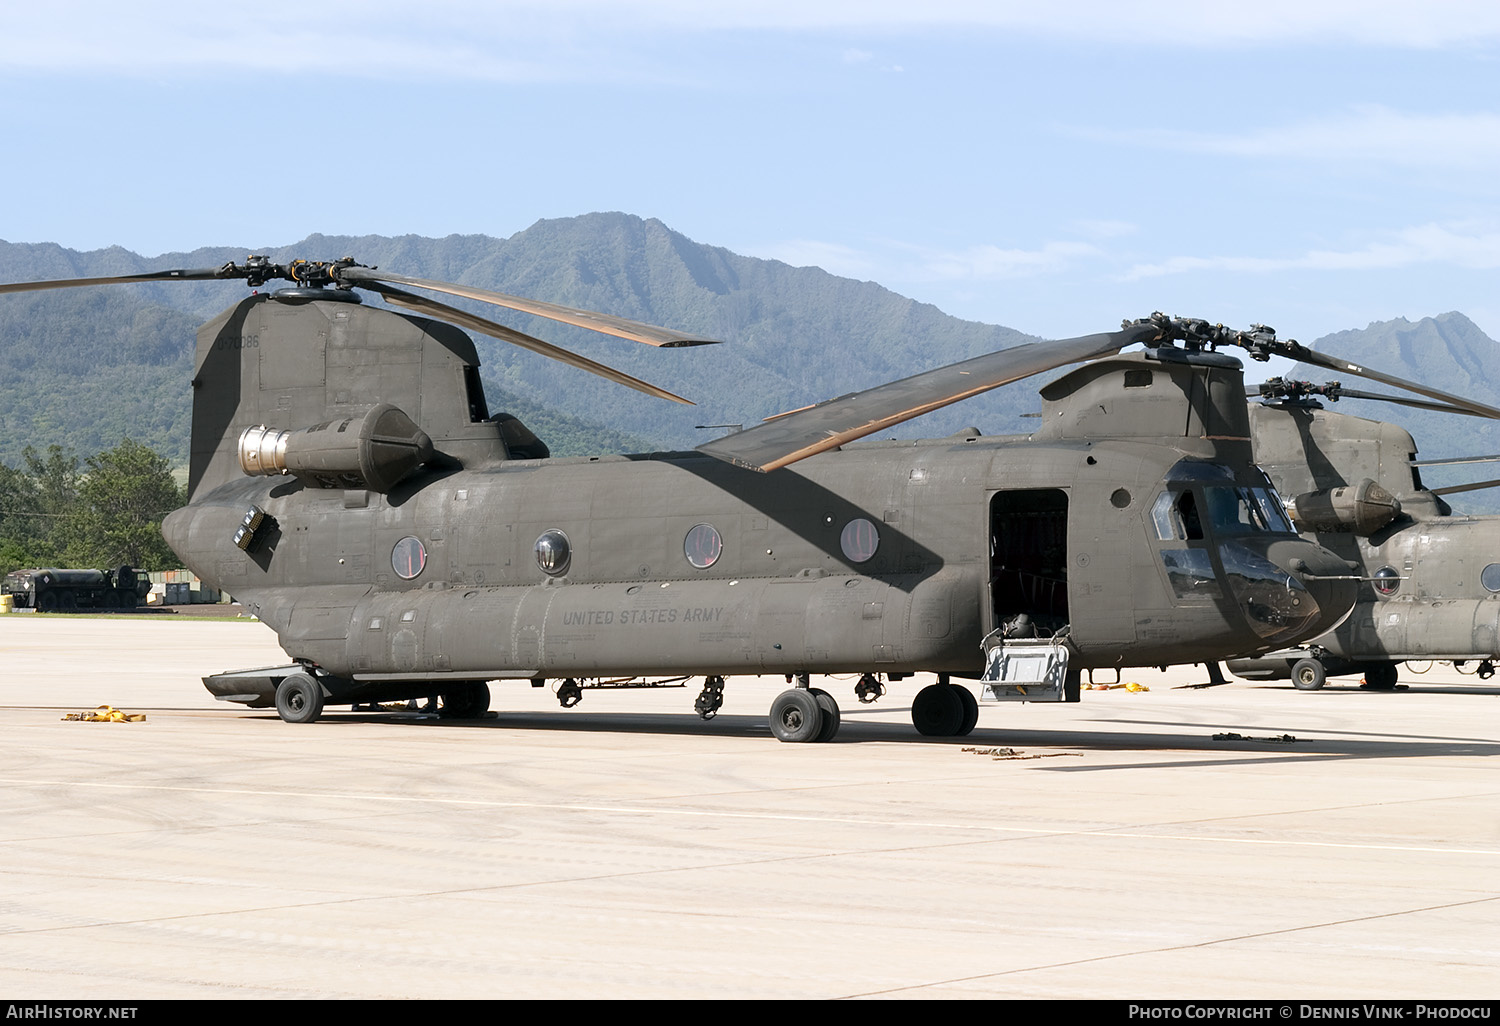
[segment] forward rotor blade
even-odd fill
[[[217,280],[238,277],[243,275],[225,274],[225,268],[179,269],[130,275],[88,278],[49,280],[0,284],[0,294],[122,283],[139,283],[180,280],[186,281]]]
[[[363,286],[381,294],[392,304],[423,313],[491,336],[653,396],[689,405],[693,402],[628,374],[510,328],[455,308],[439,301],[416,295],[372,280]]]
[[[360,267],[349,267],[338,270],[337,276],[340,281],[368,285],[379,282],[396,283],[435,291],[496,305],[654,346],[671,347],[716,344],[720,341],[599,313],[532,300],[473,287],[417,278]]]
[[[1112,354],[1130,345],[1158,339],[1162,328],[1153,324],[1141,324],[1119,331],[1058,341],[1031,343],[1009,348],[780,415],[754,427],[698,446],[696,450],[748,469],[770,471],[1008,383],[1074,363]]]
[[[1474,415],[1500,420],[1500,409],[1447,393],[1361,366],[1348,361],[1311,350],[1299,345],[1292,358],[1305,363],[1342,373],[1353,374],[1434,399],[1452,406],[1468,410]]]

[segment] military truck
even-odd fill
[[[42,568],[13,571],[0,584],[0,594],[11,594],[15,608],[31,608],[44,612],[70,611],[80,609],[131,609],[140,604],[150,589],[150,579],[123,565],[112,570]]]

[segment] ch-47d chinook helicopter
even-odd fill
[[[1254,465],[1240,362],[1214,350],[1235,343],[1258,359],[1283,352],[1269,328],[1244,332],[1156,315],[1109,333],[1014,347],[790,413],[683,453],[555,459],[519,421],[487,411],[473,341],[456,325],[516,343],[657,396],[675,395],[399,285],[464,297],[659,345],[693,345],[708,340],[599,315],[337,261],[280,266],[252,256],[246,265],[0,286],[0,292],[142,281],[244,279],[254,287],[279,278],[293,287],[248,297],[204,326],[198,335],[188,505],[167,517],[162,533],[189,568],[238,599],[276,632],[291,664],[204,678],[219,698],[275,708],[286,721],[314,721],[327,704],[437,697],[452,716],[487,710],[490,680],[562,680],[558,698],[576,702],[581,684],[649,676],[706,679],[695,706],[706,719],[719,707],[726,675],[771,673],[800,681],[773,701],[769,725],[782,741],[829,740],[840,724],[837,701],[807,684],[809,673],[859,673],[862,699],[919,670],[939,675],[913,699],[913,722],[924,735],[965,735],[978,719],[974,693],[951,677],[978,679],[985,699],[1077,700],[1080,669],[1207,661],[1283,648],[1330,631],[1351,609],[1358,583],[1347,562],[1295,533],[1265,474]],[[1044,424],[1029,437],[847,443],[992,387],[1089,360],[1042,390]],[[362,304],[357,287],[413,314]]]
[[[1332,631],[1304,646],[1227,662],[1231,673],[1253,679],[1290,679],[1299,690],[1318,690],[1328,676],[1363,674],[1365,688],[1388,691],[1397,685],[1399,662],[1419,660],[1478,661],[1478,676],[1491,677],[1500,647],[1500,516],[1455,515],[1442,495],[1500,484],[1496,480],[1433,490],[1422,486],[1421,467],[1493,460],[1497,457],[1419,461],[1413,436],[1399,426],[1331,411],[1318,400],[1336,401],[1341,397],[1372,399],[1459,414],[1474,414],[1475,409],[1345,389],[1340,382],[1321,384],[1275,378],[1259,387],[1265,402],[1251,406],[1257,458],[1288,502],[1297,527],[1309,538],[1361,566],[1362,586],[1352,615]]]

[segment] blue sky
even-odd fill
[[[877,282],[958,315],[1054,338],[1104,329],[1156,309],[1244,326],[1259,321],[1302,340],[1379,320],[1461,311],[1500,339],[1500,3],[1488,2],[1067,2],[1036,3],[609,0],[366,2],[269,8],[187,3],[58,3],[8,6],[0,42],[1,239],[94,249],[116,244],[150,255],[218,244],[257,249],[322,234],[510,235],[539,219],[612,209],[660,219],[697,241]]]

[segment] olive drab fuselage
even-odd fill
[[[1322,523],[1305,531],[1306,536],[1360,566],[1362,581],[1355,607],[1348,619],[1311,643],[1334,659],[1357,666],[1424,659],[1467,660],[1500,658],[1500,517],[1454,514],[1442,498],[1423,486],[1413,461],[1418,449],[1411,435],[1397,425],[1343,414],[1306,402],[1256,406],[1252,411],[1258,455],[1287,501],[1346,489],[1351,494],[1375,484],[1387,494],[1385,514],[1361,523],[1360,510],[1350,510],[1342,523]]]
[[[1019,613],[1066,639],[1078,667],[1192,663],[1283,647],[1329,629],[1347,612],[1355,588],[1342,561],[1292,533],[1263,475],[1252,463],[1239,363],[1223,357],[1153,359],[1137,354],[1086,365],[1044,389],[1043,427],[1030,436],[852,444],[764,474],[695,453],[532,459],[484,406],[472,341],[448,325],[343,302],[257,298],[243,302],[200,332],[190,504],[163,525],[169,544],[203,579],[234,595],[276,631],[289,656],[344,678],[367,681],[822,672],[981,672],[983,639]],[[397,408],[430,436],[434,457],[383,490],[333,476],[245,477],[234,463],[234,440],[247,429],[336,431],[382,403]],[[249,545],[234,540],[252,506],[264,515]]]

